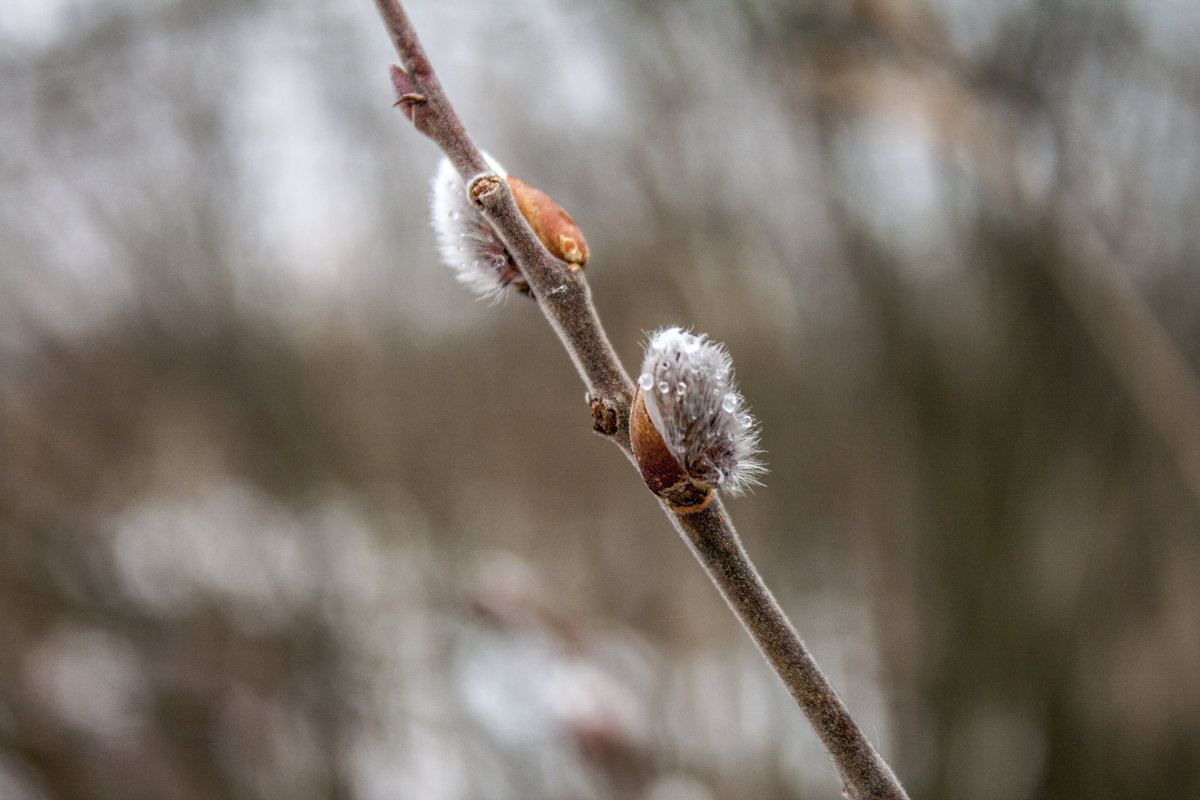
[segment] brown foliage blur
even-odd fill
[[[834,798],[839,790],[815,740],[623,458],[593,435],[580,382],[532,302],[474,303],[437,263],[424,205],[436,152],[389,108],[388,42],[369,3],[13,2],[0,17],[0,798]],[[445,86],[480,145],[559,200],[587,233],[596,302],[626,365],[637,365],[644,332],[669,323],[695,327],[730,345],[744,393],[763,422],[768,485],[731,505],[749,550],[835,684],[915,798],[1183,797],[1200,795],[1200,479],[1200,420],[1193,416],[1200,336],[1200,13],[1189,4],[1102,0],[586,3],[458,1],[409,5]]]

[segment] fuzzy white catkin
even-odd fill
[[[726,349],[703,334],[694,334],[677,327],[668,327],[650,336],[638,381],[648,416],[672,454],[692,478],[710,487],[737,493],[756,483],[766,469],[759,459],[758,428],[733,380],[731,359]]]
[[[458,281],[482,298],[497,299],[514,276],[518,275],[502,242],[484,216],[468,199],[464,182],[448,158],[442,157],[431,184],[431,218],[442,261],[454,271]],[[507,173],[499,163],[485,153],[489,165],[503,178],[507,178]]]

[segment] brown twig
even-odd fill
[[[425,97],[422,103],[409,103],[404,109],[418,131],[429,137],[443,150],[467,186],[471,199],[492,225],[521,270],[539,304],[573,360],[592,397],[601,399],[615,409],[619,426],[610,436],[629,455],[628,418],[634,388],[609,342],[596,313],[583,275],[552,256],[542,245],[518,209],[506,181],[500,180],[471,140],[446,97],[403,8],[394,0],[375,0],[401,60],[404,69],[392,67],[392,79],[399,101],[412,94]]]
[[[395,0],[375,0],[404,67],[393,67],[392,77],[398,103],[417,129],[441,148],[461,175],[470,197],[497,232],[529,284],[541,308],[571,356],[588,388],[594,429],[616,443],[632,459],[629,424],[633,387],[600,325],[583,273],[554,258],[541,244],[517,208],[507,182],[496,176],[467,134],[445,96],[402,6]],[[802,710],[832,758],[851,800],[899,800],[907,797],[890,768],[876,752],[820,670],[749,559],[719,498],[699,512],[680,514],[659,503]]]
[[[715,498],[702,510],[688,514],[668,514],[727,602],[796,701],[834,762],[849,798],[906,798],[905,794],[894,773],[869,742],[817,664],[749,559],[719,498]]]

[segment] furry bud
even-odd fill
[[[453,269],[458,281],[481,297],[498,298],[503,289],[511,284],[524,294],[529,292],[528,286],[503,243],[483,214],[469,199],[464,182],[448,158],[442,158],[432,183],[431,212],[437,243],[442,260]],[[507,174],[500,164],[485,154],[489,164],[499,175],[506,178]]]
[[[454,270],[459,281],[482,297],[496,298],[509,284],[523,294],[530,294],[529,287],[508,250],[480,210],[472,204],[461,177],[447,158],[442,158],[432,183],[431,214],[442,260]],[[508,174],[498,162],[485,153],[489,166],[507,182],[519,209],[539,239],[551,254],[578,270],[587,264],[588,250],[582,233],[566,211],[544,192]]]
[[[650,338],[637,384],[630,423],[632,448],[646,485],[679,512],[695,511],[706,506],[716,488],[738,493],[754,482],[766,470],[758,459],[757,423],[746,410],[744,399],[734,386],[731,359],[724,347],[701,334],[693,334],[676,327],[659,330]]]

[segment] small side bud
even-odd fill
[[[392,64],[388,70],[392,81],[395,100],[392,106],[400,108],[411,121],[415,122],[416,107],[428,101],[426,97],[418,92],[407,73],[399,66]]]
[[[744,399],[734,386],[731,359],[724,347],[701,334],[692,334],[674,326],[658,331],[650,338],[637,384],[630,421],[632,448],[644,480],[652,492],[666,500],[676,512],[685,513],[704,508],[717,488],[736,493],[757,482],[765,468],[758,459],[757,424],[746,408]]]

